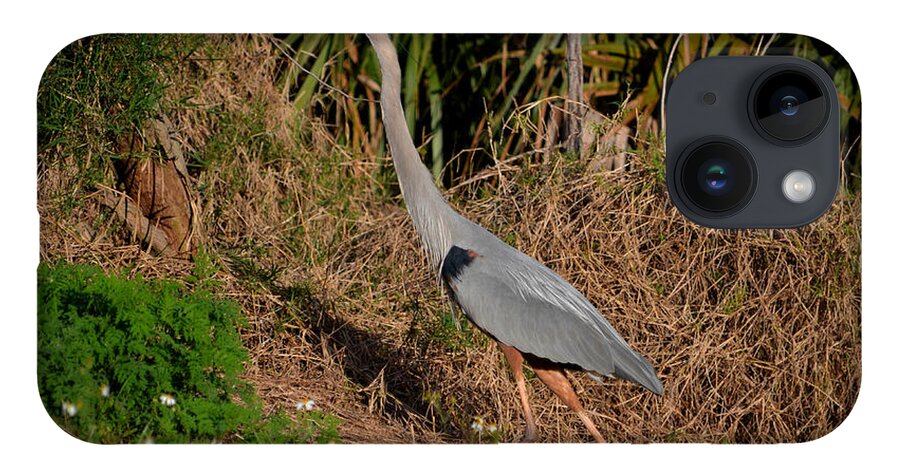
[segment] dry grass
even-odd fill
[[[172,117],[188,155],[219,151],[214,164],[195,177],[204,229],[201,242],[220,266],[221,294],[240,303],[252,325],[242,334],[251,357],[246,374],[269,408],[288,408],[307,397],[342,419],[340,434],[347,442],[478,442],[468,425],[477,414],[500,424],[502,441],[518,440],[525,430],[515,386],[501,352],[470,325],[457,332],[400,200],[393,193],[381,193],[385,163],[338,146],[328,128],[312,120],[298,120],[275,80],[279,59],[271,44],[262,39],[222,37],[214,41],[219,60],[186,63],[186,76],[173,85],[170,95],[192,94],[200,107],[182,108]],[[689,223],[670,204],[651,158],[660,154],[653,142],[640,141],[627,171],[587,174],[581,164],[563,159],[524,158],[486,171],[476,180],[446,194],[460,211],[569,279],[657,369],[666,391],[661,398],[619,379],[598,383],[578,373],[570,374],[586,407],[609,441],[781,442],[810,440],[826,434],[844,419],[855,401],[860,379],[860,208],[858,196],[841,195],[825,218],[796,231],[715,232]],[[192,263],[144,254],[83,191],[77,194],[84,205],[64,214],[53,197],[73,186],[60,168],[40,177],[42,259],[97,263],[107,268],[127,267],[148,276],[186,277]],[[529,390],[543,441],[591,441],[577,417],[533,378]],[[266,140],[228,142],[250,120],[259,121]]]

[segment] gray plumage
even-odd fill
[[[593,376],[616,376],[639,384],[659,395],[664,390],[652,366],[628,345],[610,324],[582,294],[549,268],[503,242],[485,229],[456,213],[444,200],[418,154],[406,125],[400,97],[400,68],[395,49],[388,35],[370,34],[382,70],[381,105],[384,123],[403,197],[415,228],[422,240],[433,269],[451,290],[453,298],[469,319],[496,339],[521,351],[562,364],[577,365]]]

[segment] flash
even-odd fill
[[[809,200],[813,195],[815,191],[815,182],[813,178],[808,172],[801,170],[795,170],[786,174],[782,182],[782,191],[785,197],[790,201],[796,203],[803,203]]]

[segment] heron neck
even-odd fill
[[[379,60],[382,74],[380,103],[387,137],[403,197],[415,227],[424,242],[433,266],[437,267],[450,247],[449,221],[454,213],[444,200],[434,183],[431,174],[423,163],[415,147],[407,126],[400,96],[400,71],[399,62],[393,44],[387,35],[369,35]]]

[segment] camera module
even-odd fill
[[[666,183],[673,205],[687,218],[702,226],[723,229],[761,228],[765,229],[799,227],[814,220],[827,211],[835,196],[840,182],[840,105],[834,84],[827,69],[802,57],[772,56],[713,56],[693,62],[677,75],[667,95],[665,106],[666,166]]]

